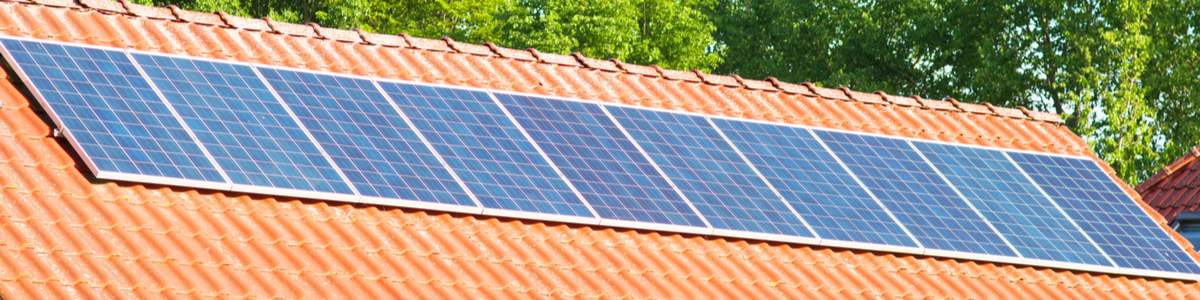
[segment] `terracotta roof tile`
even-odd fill
[[[773,77],[767,77],[766,81],[770,83],[779,90],[791,94],[801,94],[812,95],[811,90],[807,87],[801,85],[790,83],[783,82]]]
[[[444,37],[443,40],[445,40],[448,45],[457,52],[471,54],[485,56],[490,56],[495,55],[491,48],[485,45],[463,43],[455,41],[448,37]]]
[[[639,65],[631,64],[627,64],[618,60],[614,60],[614,63],[620,68],[626,72],[639,75],[653,77],[659,77],[663,76],[659,69],[655,67]],[[682,74],[678,76],[687,76]],[[699,81],[697,78],[695,81]]]
[[[1141,183],[1136,189],[1150,206],[1154,207],[1168,222],[1173,221],[1180,213],[1200,211],[1200,162],[1200,146],[1196,146],[1182,156],[1166,166],[1158,173]]]
[[[272,32],[276,32],[297,37],[316,37],[315,27],[309,25],[278,22],[269,18],[263,18],[270,27]]]
[[[311,24],[316,30],[317,36],[327,39],[338,41],[356,43],[364,42],[358,32],[350,30],[345,30],[341,29],[320,27],[318,24]]]
[[[0,295],[7,298],[143,297],[418,298],[471,297],[504,298],[558,297],[715,298],[1200,298],[1196,283],[1109,275],[920,256],[518,220],[103,181],[91,179],[62,141],[50,136],[50,128],[19,88],[19,79],[0,79],[0,209]],[[343,31],[215,14],[194,14],[166,9],[127,4],[129,16],[37,5],[0,3],[0,30],[8,34],[94,44],[126,44],[137,49],[414,80],[530,92],[811,125],[1067,154],[1088,154],[1086,143],[1062,126],[1056,115],[1008,109],[816,87],[773,80],[757,81],[568,56],[436,40]],[[104,7],[103,3],[84,1],[88,7]]]
[[[78,7],[74,0],[32,0],[32,2],[42,5],[53,7]]]
[[[810,83],[806,85],[811,89],[812,89],[815,94],[823,98],[829,99],[846,100],[852,100],[843,90],[839,89],[833,89],[815,86]]]
[[[218,16],[224,21],[226,25],[243,30],[260,31],[269,31],[271,29],[266,21],[262,19],[256,19],[230,15],[223,12],[217,12]]]
[[[374,45],[378,45],[388,47],[411,47],[403,37],[395,35],[389,35],[366,32],[360,30],[359,33],[362,36],[362,40],[366,43]]]
[[[615,62],[611,60],[603,60],[595,59],[584,56],[577,52],[572,54],[572,56],[581,63],[582,66],[592,69],[595,69],[603,71],[614,72],[621,71]]]
[[[118,13],[122,14],[127,13],[126,8],[120,3],[116,1],[104,0],[80,0],[79,4],[85,7],[98,10],[99,11]]]
[[[444,40],[420,38],[421,37],[414,37],[407,34],[400,35],[405,39],[410,46],[417,49],[447,52],[455,51]]]
[[[731,87],[743,87],[742,83],[734,77],[731,76],[719,75],[704,73],[698,70],[691,71],[696,74],[703,82],[712,85],[717,85]]]
[[[168,7],[177,18],[182,21],[197,24],[219,26],[226,26],[226,24],[219,14],[211,13],[205,13],[180,9],[175,6],[170,6]]]
[[[737,75],[733,75],[731,76],[743,86],[748,89],[755,90],[778,91],[774,83],[768,81],[762,80],[755,80],[745,79]]]

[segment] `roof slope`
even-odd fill
[[[1179,214],[1185,212],[1200,212],[1200,162],[1200,145],[1196,147],[1165,167],[1158,173],[1137,186],[1137,190],[1146,202],[1153,207],[1168,221],[1174,221]]]
[[[0,293],[8,298],[163,297],[397,298],[402,296],[476,298],[591,297],[676,298],[950,297],[955,298],[1200,298],[1200,284],[1194,283],[941,258],[475,216],[93,180],[63,142],[52,137],[50,124],[32,103],[20,80],[8,73],[0,85]],[[668,70],[585,58],[407,37],[386,36],[96,0],[54,1],[41,4],[0,2],[0,31],[4,34],[394,78],[547,94],[973,144],[1071,154],[1089,154],[1085,143],[1048,114],[952,102],[935,101]]]

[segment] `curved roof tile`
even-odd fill
[[[30,100],[19,80],[6,75],[0,79],[0,245],[0,295],[11,298],[133,297],[426,298],[702,298],[928,298],[1200,298],[1200,287],[1195,283],[932,257],[574,225],[113,182],[91,179]],[[1050,116],[1025,110],[971,107],[969,114],[953,103],[784,83],[769,78],[764,82],[591,59],[429,39],[332,30],[310,25],[301,25],[96,0],[78,1],[0,2],[0,31],[5,34],[359,74],[565,96],[991,146],[1070,154],[1088,154],[1086,144]]]

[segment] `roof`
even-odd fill
[[[50,124],[18,79],[10,74],[0,81],[0,261],[0,296],[11,298],[77,298],[86,296],[344,298],[452,297],[523,298],[544,297],[717,298],[912,297],[985,298],[1200,298],[1200,283],[946,258],[500,218],[95,180],[65,143],[54,137]],[[356,32],[99,0],[34,2],[0,2],[0,30],[2,34],[400,79],[562,96],[952,142],[1094,157],[1085,144],[1049,113],[890,95],[671,70],[582,57],[437,40]]]
[[[1174,221],[1180,213],[1189,212],[1200,212],[1200,162],[1200,146],[1196,146],[1190,151],[1166,166],[1158,173],[1140,184],[1136,189],[1147,203],[1153,207],[1168,221]]]

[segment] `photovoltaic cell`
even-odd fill
[[[463,188],[440,163],[430,148],[424,144],[395,108],[370,80],[269,68],[259,68],[262,75],[300,120],[348,178],[361,195],[467,206],[476,206]]]
[[[821,130],[813,130],[827,145],[925,247],[935,249],[998,255],[1016,256],[1000,237],[953,190],[920,156],[905,140]]]
[[[1041,193],[1001,151],[923,142],[913,143],[946,177],[993,225],[1025,257],[1049,260],[1100,265],[1111,265],[1095,245],[1077,228],[1067,218],[1046,196]]]
[[[601,217],[622,220],[705,227],[703,222],[682,198],[623,134],[615,124],[597,104],[566,101],[519,95],[496,94],[497,97],[583,195]]]
[[[1070,217],[1121,267],[1198,274],[1200,270],[1195,261],[1159,226],[1092,160],[1023,153],[1009,152],[1010,157],[1055,201],[1059,204]]]
[[[124,52],[9,39],[3,39],[3,44],[12,59],[28,78],[31,89],[39,93],[52,113],[75,143],[84,152],[81,156],[90,161],[98,173],[118,173],[225,183],[219,172],[130,61]]]
[[[491,98],[487,93],[479,91],[388,82],[380,82],[381,86],[454,170],[485,207],[537,213],[549,213],[572,216],[594,217],[587,207],[541,155],[515,124]]]
[[[249,66],[147,54],[134,54],[135,59],[225,171],[233,183],[256,186],[320,192],[349,194],[353,193],[328,160],[321,155],[318,149]]]
[[[721,119],[713,119],[715,123],[772,184],[822,238],[838,240],[913,247],[918,246],[887,213],[816,140],[807,129],[750,122]]]
[[[705,117],[622,107],[611,107],[610,111],[620,123],[696,207],[714,228],[809,237],[814,236],[804,226],[801,220],[768,187],[738,155],[735,151],[708,122]]]

